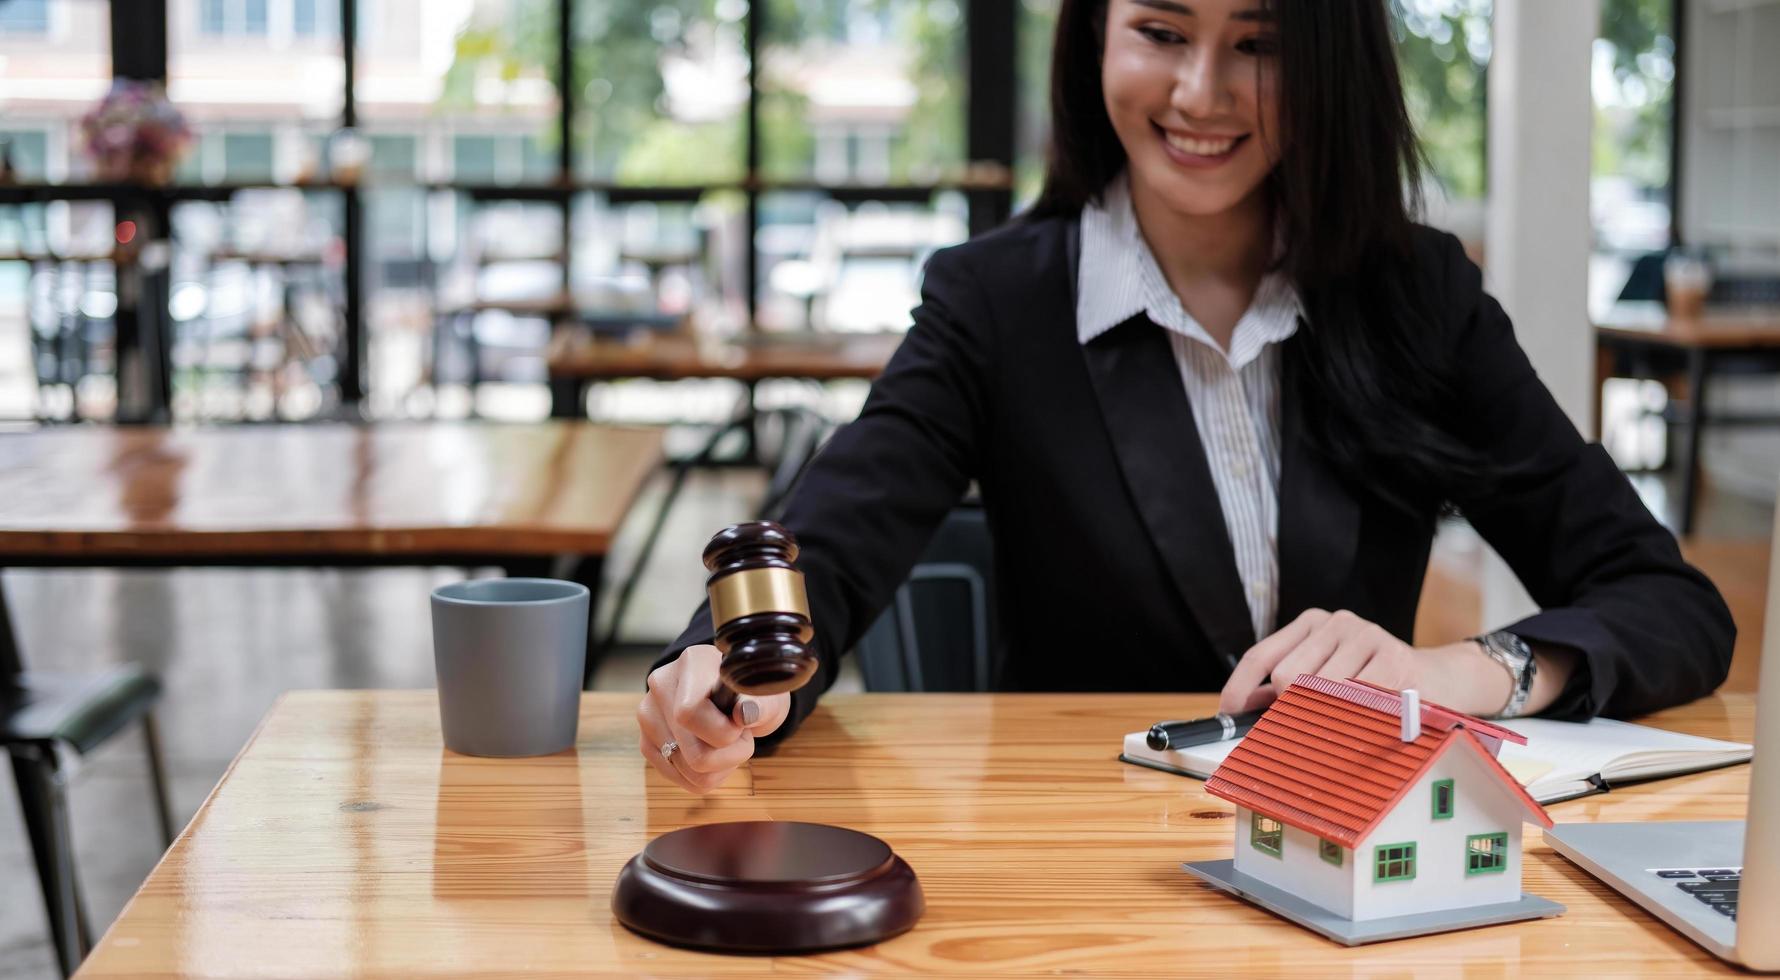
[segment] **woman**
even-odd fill
[[[1063,0],[1054,47],[1050,162],[1041,200],[1023,220],[931,258],[911,330],[862,410],[813,462],[784,519],[798,537],[823,666],[803,691],[743,702],[726,718],[705,699],[718,674],[707,606],[651,675],[638,715],[642,755],[692,792],[710,791],[753,753],[755,738],[791,730],[834,678],[837,662],[888,602],[940,520],[976,480],[993,533],[1006,655],[997,686],[1007,691],[1220,690],[1223,711],[1260,707],[1297,675],[1355,676],[1483,716],[1637,714],[1707,694],[1727,673],[1734,629],[1720,596],[1681,556],[1599,445],[1585,444],[1536,375],[1456,239],[1413,223],[1403,195],[1420,177],[1382,2],[1310,0]],[[1486,636],[1429,650],[1408,646],[1436,519],[1455,506],[1506,559],[1544,611]]]

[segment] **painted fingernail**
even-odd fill
[[[758,720],[760,712],[759,706],[756,702],[750,701],[743,703],[741,711],[742,721],[745,726],[751,726]]]

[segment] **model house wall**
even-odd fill
[[[1521,869],[1520,840],[1525,807],[1471,748],[1455,743],[1415,782],[1377,829],[1354,849],[1338,848],[1339,866],[1324,858],[1319,836],[1285,825],[1278,856],[1254,844],[1254,810],[1237,807],[1234,856],[1235,870],[1355,920],[1516,901],[1520,896]],[[1474,835],[1505,833],[1504,865],[1501,871],[1468,872],[1467,841]],[[1377,881],[1377,849],[1379,845],[1415,844],[1414,878]],[[1447,780],[1452,782],[1451,817],[1434,817],[1434,784]]]
[[[1521,893],[1521,830],[1527,810],[1497,774],[1490,772],[1477,754],[1462,745],[1454,745],[1424,774],[1370,836],[1361,841],[1354,870],[1355,887],[1352,918],[1363,919],[1517,901]],[[1506,864],[1503,871],[1467,874],[1466,843],[1471,834],[1507,833]],[[1375,881],[1374,857],[1377,846],[1405,842],[1417,843],[1415,877],[1409,880]],[[1432,784],[1443,779],[1452,779],[1455,799],[1452,818],[1432,820]]]
[[[1352,918],[1355,890],[1352,872],[1354,864],[1352,851],[1341,847],[1342,864],[1338,867],[1319,858],[1320,837],[1294,827],[1286,826],[1281,854],[1277,857],[1256,848],[1251,841],[1251,830],[1254,811],[1238,806],[1236,818],[1234,865],[1236,871],[1288,891],[1307,901]]]

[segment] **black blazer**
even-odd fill
[[[1003,641],[998,689],[1018,691],[1216,691],[1255,640],[1219,501],[1165,332],[1140,314],[1082,346],[1075,325],[1076,220],[1053,218],[1014,224],[932,256],[912,327],[860,412],[816,457],[788,506],[784,522],[798,537],[822,668],[794,701],[784,732],[795,728],[834,679],[838,661],[887,605],[939,522],[976,480],[993,535]],[[1710,582],[1690,567],[1599,444],[1585,443],[1535,374],[1500,306],[1483,292],[1480,274],[1451,235],[1417,228],[1414,273],[1434,277],[1458,374],[1453,388],[1465,440],[1521,474],[1484,497],[1455,493],[1453,502],[1508,562],[1543,611],[1508,627],[1530,642],[1569,647],[1583,655],[1575,679],[1548,715],[1639,714],[1707,694],[1726,677],[1735,632],[1728,610]],[[1302,422],[1306,396],[1288,372],[1281,387],[1283,436],[1277,533],[1280,625],[1309,608],[1347,609],[1409,640],[1438,515],[1434,509],[1411,515],[1336,474],[1306,443]],[[707,603],[662,659],[712,637]]]

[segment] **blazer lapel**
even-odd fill
[[[1082,350],[1127,486],[1178,589],[1218,654],[1231,666],[1256,641],[1221,506],[1174,356],[1162,329],[1141,313],[1090,341]]]
[[[1360,503],[1324,457],[1310,445],[1304,431],[1303,379],[1298,378],[1290,347],[1296,340],[1289,340],[1282,361],[1281,397],[1282,438],[1277,537],[1277,548],[1281,582],[1277,622],[1282,626],[1312,607],[1333,610],[1341,605],[1343,588],[1356,555],[1360,518]]]

